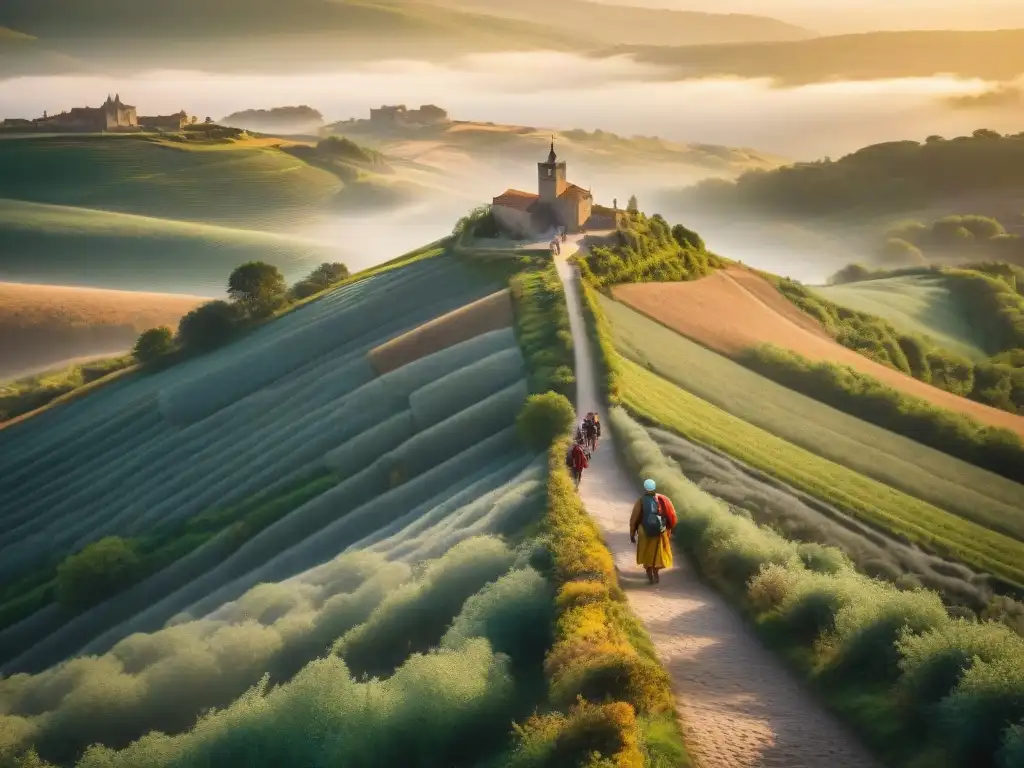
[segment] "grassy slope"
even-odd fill
[[[914,275],[817,288],[812,289],[836,304],[881,317],[903,332],[928,336],[939,346],[974,360],[985,360],[987,356],[980,342],[972,332],[969,322],[961,313],[942,276]]]
[[[132,289],[221,292],[224,275],[239,262],[258,257],[279,265],[289,278],[298,277],[311,265],[338,253],[332,245],[302,238],[300,230],[347,188],[337,176],[260,141],[207,145],[173,145],[141,136],[63,137],[0,139],[0,163],[5,169],[0,185],[0,278],[41,282],[64,282]],[[146,260],[146,271],[139,270],[139,260]]]
[[[0,380],[39,366],[53,366],[65,359],[129,349],[141,330],[162,325],[176,328],[180,317],[204,301],[202,297],[181,295],[87,289],[60,286],[0,283]]]
[[[659,374],[684,389],[739,418],[822,457],[913,496],[1020,539],[1024,539],[1024,489],[1016,483],[831,408],[819,402],[781,386],[720,355],[698,345],[617,302],[603,299],[600,305],[613,326],[616,344],[622,353],[640,363],[653,365]]]
[[[993,574],[1012,584],[1024,587],[1024,543],[991,531],[815,455],[737,418],[625,359],[622,364],[622,386],[626,404],[640,416],[698,442],[717,448],[802,490],[847,510],[864,521],[937,553],[957,559],[981,571]]]
[[[641,61],[669,66],[688,77],[727,75],[742,77],[768,77],[793,85],[840,80],[868,80],[907,77],[925,77],[948,73],[991,80],[1011,80],[1024,71],[1024,30],[1000,30],[996,31],[937,31],[875,32],[823,37],[800,41],[675,47],[618,46],[613,52],[634,54]]]

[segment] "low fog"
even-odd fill
[[[984,92],[991,84],[946,78],[819,84],[795,88],[776,88],[766,81],[732,79],[671,81],[665,71],[624,58],[591,59],[556,53],[470,55],[450,65],[411,61],[369,63],[330,73],[274,77],[167,71],[108,77],[26,77],[0,82],[0,115],[33,116],[100,100],[110,91],[117,91],[148,113],[166,113],[183,108],[190,113],[218,116],[241,110],[305,103],[321,111],[328,122],[367,114],[369,108],[384,103],[435,103],[448,109],[454,118],[513,124],[606,130],[626,135],[656,135],[672,140],[746,146],[801,160],[845,153],[872,142],[902,138],[923,138],[931,133],[958,134],[978,128],[978,116],[949,109],[943,99]],[[992,116],[991,128],[1010,130],[1015,123],[1013,115]]]
[[[314,75],[250,76],[168,70],[107,77],[28,77],[0,81],[0,116],[32,117],[78,105],[99,103],[108,92],[118,92],[143,113],[162,114],[184,109],[191,114],[220,116],[241,110],[307,104],[322,112],[327,122],[367,116],[369,108],[385,103],[435,103],[447,109],[454,119],[562,129],[600,129],[626,136],[653,135],[675,141],[746,147],[797,161],[840,156],[872,142],[966,134],[980,126],[1006,131],[1018,128],[1015,111],[984,100],[999,84],[942,77],[888,81],[828,83],[791,88],[774,87],[769,81],[732,79],[673,81],[665,71],[624,58],[592,59],[553,53],[471,55],[449,65],[412,61],[385,61]],[[349,215],[331,215],[300,235],[324,243],[331,256],[359,270],[447,234],[458,215],[509,187],[533,188],[534,166],[519,159],[471,158],[454,159],[431,178],[433,189],[408,207]],[[597,201],[608,203],[637,193],[644,209],[697,227],[714,250],[805,281],[818,281],[859,255],[855,252],[836,253],[835,242],[801,244],[742,232],[728,222],[694,220],[659,193],[692,184],[699,176],[645,169],[598,169],[568,155],[572,181],[591,187]],[[301,268],[318,260],[317,255],[303,261],[288,278],[300,277]],[[182,291],[169,276],[162,290]],[[62,281],[57,274],[45,278],[48,283]]]

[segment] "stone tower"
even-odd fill
[[[546,162],[538,163],[538,192],[541,201],[554,203],[558,197],[568,186],[566,179],[566,163],[557,161],[552,137],[550,150]]]

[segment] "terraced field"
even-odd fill
[[[813,290],[840,306],[882,317],[902,332],[930,336],[937,345],[973,360],[985,360],[987,356],[981,342],[972,331],[970,324],[955,301],[947,284],[947,278],[940,275],[910,275],[838,285],[817,287]]]
[[[0,634],[2,672],[41,670],[76,653],[103,653],[132,633],[157,631],[170,620],[206,616],[261,583],[283,581],[334,559],[342,551],[401,538],[403,559],[438,557],[456,542],[477,534],[509,532],[537,517],[542,506],[545,463],[522,447],[512,426],[527,392],[524,365],[512,329],[483,316],[477,325],[404,359],[404,364],[378,376],[371,362],[375,348],[504,287],[504,278],[491,269],[470,266],[449,257],[435,257],[355,282],[267,325],[228,348],[151,375],[129,377],[76,402],[43,413],[0,433],[0,508],[5,510],[0,545],[0,613],[9,618]],[[142,580],[84,611],[53,603],[55,565],[66,556],[108,535],[135,541],[148,570]],[[38,610],[10,624],[33,598]],[[466,313],[453,313],[450,321],[465,323]]]
[[[638,415],[698,443],[716,448],[814,497],[830,503],[872,526],[944,556],[958,560],[980,572],[992,574],[1014,585],[1024,586],[1024,543],[981,526],[814,454],[734,416],[629,360],[622,360],[622,386],[626,404]]]
[[[676,385],[741,420],[781,438],[801,448],[917,498],[1015,538],[1024,540],[1024,486],[837,410],[776,383],[672,331],[617,302],[602,298],[601,307],[613,327],[617,349],[629,358],[652,369]]]

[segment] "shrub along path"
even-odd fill
[[[771,652],[764,648],[721,596],[699,580],[680,553],[657,587],[649,585],[641,568],[635,565],[635,550],[628,540],[629,514],[640,490],[617,459],[611,432],[607,429],[579,488],[588,513],[598,522],[620,573],[620,582],[636,615],[642,620],[675,687],[678,710],[686,728],[688,748],[700,768],[810,768],[817,765],[832,768],[861,768],[877,765],[851,734],[819,706]],[[575,349],[578,412],[598,410],[607,425],[607,410],[600,402],[590,338],[585,329],[583,312],[573,267],[564,260],[577,249],[571,241],[564,247],[557,267],[565,288]]]

